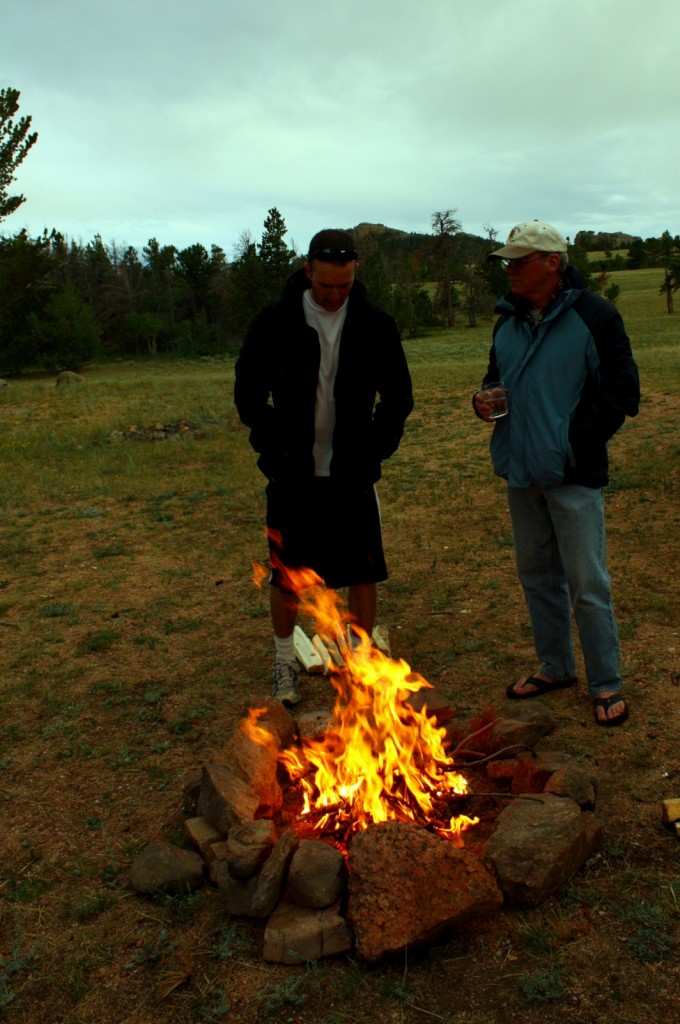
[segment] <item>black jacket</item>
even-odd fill
[[[291,276],[280,299],[263,310],[251,324],[236,364],[235,402],[241,421],[250,428],[250,444],[259,453],[258,466],[269,479],[287,481],[307,479],[314,476],[315,403],[320,359],[320,347],[317,332],[306,324],[301,296],[310,283],[303,269]],[[356,280],[348,297],[348,307],[340,342],[337,372],[334,389],[336,409],[331,476],[358,485],[372,484],[381,477],[381,462],[394,454],[402,437],[405,421],[413,407],[412,382],[395,320],[367,300],[364,286]]]

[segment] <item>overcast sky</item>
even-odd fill
[[[152,237],[181,248],[196,242],[221,245],[230,257],[240,235],[247,230],[259,241],[268,208],[276,206],[286,220],[288,243],[302,250],[318,228],[376,222],[407,231],[431,231],[431,212],[456,208],[464,230],[481,235],[490,224],[503,240],[514,223],[533,218],[548,220],[572,238],[581,229],[626,231],[643,237],[680,232],[680,0],[348,0],[324,4],[311,0],[56,0],[11,0],[4,13],[0,50],[0,85],[20,90],[20,114],[31,114],[39,139],[20,168],[13,192],[23,192],[28,201],[0,225],[2,234],[55,228],[83,243],[100,234],[105,241],[140,248]]]

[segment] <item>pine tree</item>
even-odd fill
[[[26,200],[22,194],[10,196],[9,190],[16,177],[16,171],[38,138],[37,132],[29,133],[32,118],[25,115],[15,122],[14,117],[19,107],[19,91],[11,88],[0,89],[0,220],[10,215]]]

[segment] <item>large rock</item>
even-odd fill
[[[400,951],[435,937],[443,930],[471,915],[483,915],[502,906],[502,895],[493,877],[475,856],[455,847],[449,842],[407,823],[389,822],[372,826],[354,836],[349,847],[349,898],[348,919],[354,929],[357,955],[372,962],[387,953]]]
[[[197,853],[179,848],[167,842],[156,842],[147,844],[134,861],[130,871],[130,882],[135,891],[147,895],[162,893],[173,895],[186,895],[201,887],[204,881],[204,864],[202,859]]]
[[[508,903],[536,906],[564,885],[596,849],[601,829],[598,819],[590,812],[583,812],[573,800],[546,793],[528,797],[520,797],[503,810],[497,821],[495,830],[487,844],[486,856],[496,872],[499,884]]]
[[[560,796],[568,797],[575,801],[583,810],[595,810],[598,783],[597,778],[578,764],[570,764],[558,768],[551,776],[545,786],[545,791]]]
[[[226,836],[232,828],[245,824],[253,820],[260,803],[259,797],[248,783],[228,768],[222,765],[211,764],[204,767],[202,772],[200,793],[197,805],[198,815],[202,817],[219,832]]]
[[[257,879],[256,885],[252,900],[250,912],[253,917],[265,918],[270,915],[280,900],[285,882],[290,861],[299,843],[298,837],[290,830],[286,830],[279,839],[272,853],[264,865]]]
[[[280,743],[277,735],[264,725],[262,719],[253,724],[253,730],[260,739],[256,739],[254,735],[249,734],[247,720],[241,719],[227,741],[218,759],[244,781],[258,796],[257,814],[261,817],[274,817],[281,807],[283,800],[282,790],[277,780],[278,757],[281,751]]]
[[[250,823],[232,830],[226,844],[226,858],[230,872],[235,878],[246,879],[257,873],[271,853],[277,839],[276,830],[272,821],[264,819],[259,819]]]
[[[338,904],[321,910],[305,908],[283,901],[276,909],[267,922],[264,939],[263,958],[267,961],[286,964],[299,964],[313,961],[351,950],[353,941],[352,932],[344,918],[338,912]]]
[[[344,859],[339,850],[321,841],[309,840],[301,840],[291,861],[288,876],[288,899],[297,905],[318,909],[322,909],[329,906],[339,899],[345,888],[347,874]]]
[[[211,877],[222,895],[225,910],[232,917],[250,916],[252,911],[252,903],[257,884],[257,878],[255,877],[245,880],[235,878],[230,872],[226,860],[218,860],[212,865]]]

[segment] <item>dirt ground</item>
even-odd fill
[[[261,961],[262,924],[227,919],[217,892],[209,888],[184,899],[143,900],[126,881],[131,860],[147,841],[162,839],[183,843],[183,788],[219,750],[247,698],[268,691],[272,644],[264,597],[253,585],[246,552],[263,558],[259,481],[254,478],[234,492],[207,490],[195,498],[157,481],[155,501],[121,496],[93,505],[84,497],[14,516],[5,535],[0,579],[2,666],[0,890],[0,1016],[13,1024],[201,1024],[269,1019],[306,1024],[442,1021],[452,1024],[537,1024],[554,1015],[566,1024],[636,1024],[680,1021],[680,839],[661,825],[661,800],[680,796],[680,590],[677,583],[679,522],[677,440],[666,428],[673,399],[650,395],[644,421],[626,428],[616,447],[616,481],[608,495],[609,562],[621,634],[630,721],[618,729],[597,729],[584,683],[547,699],[559,726],[541,745],[575,755],[599,779],[598,814],[604,828],[601,849],[562,891],[536,910],[511,909],[465,925],[429,948],[370,967],[349,955],[297,969]],[[412,465],[408,442],[381,484],[389,581],[382,586],[379,621],[388,627],[393,650],[468,714],[504,704],[505,685],[536,667],[524,607],[517,584],[502,487],[487,467],[486,437],[479,433],[441,472],[441,463]],[[305,677],[302,709],[331,706],[334,697],[326,678]]]

